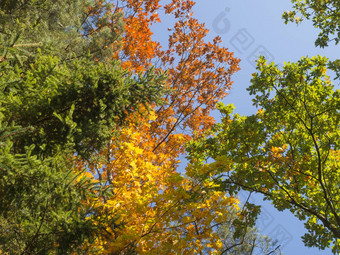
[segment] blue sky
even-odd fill
[[[241,60],[240,64],[241,70],[234,75],[232,79],[234,83],[227,97],[222,101],[226,104],[231,103],[235,105],[235,112],[245,115],[255,114],[256,110],[252,105],[251,98],[246,90],[250,83],[251,74],[255,72],[255,61],[259,54],[264,55],[269,59],[282,66],[284,61],[296,61],[303,56],[323,55],[333,59],[339,55],[339,47],[333,46],[324,49],[316,48],[313,43],[317,37],[318,30],[314,28],[310,22],[305,22],[301,25],[291,24],[285,25],[281,17],[282,13],[291,8],[290,0],[273,1],[267,0],[241,0],[237,1],[229,0],[212,0],[208,1],[196,0],[194,11],[194,16],[198,18],[200,22],[204,22],[206,26],[210,31],[210,39],[218,35],[222,38],[222,45],[228,48]],[[282,252],[287,255],[304,254],[314,255],[331,254],[330,249],[322,251],[316,248],[308,248],[303,245],[301,237],[305,232],[303,223],[297,219],[289,212],[279,212],[267,201],[263,201],[261,196],[253,196],[252,201],[263,205],[262,213],[258,222],[258,227],[262,229],[262,233],[278,239],[283,245]],[[167,43],[167,32],[154,27],[155,36],[163,43]],[[219,115],[215,111],[215,117],[219,120]],[[162,29],[167,20],[163,20]],[[240,197],[246,197],[245,193]]]
[[[334,46],[324,49],[317,48],[313,45],[319,31],[312,26],[311,22],[305,22],[301,25],[291,24],[285,25],[281,18],[282,12],[291,8],[290,0],[279,1],[261,0],[241,0],[237,1],[227,0],[213,0],[211,1],[196,1],[195,14],[199,20],[205,22],[213,37],[217,35],[221,36],[224,46],[229,48],[241,61],[240,65],[241,70],[233,76],[234,83],[229,95],[225,98],[224,103],[231,103],[235,105],[235,112],[245,115],[253,114],[257,111],[252,105],[251,98],[246,90],[250,83],[251,74],[255,72],[254,60],[259,54],[265,55],[276,63],[282,65],[284,61],[295,61],[304,56],[323,55],[333,59],[339,55],[339,47]],[[303,223],[291,215],[289,211],[279,212],[268,202],[263,202],[260,196],[251,198],[257,203],[263,205],[263,212],[258,222],[258,227],[262,229],[263,233],[278,239],[283,245],[282,252],[287,255],[304,254],[314,255],[323,254],[331,254],[330,249],[322,251],[316,248],[308,248],[303,245],[301,237],[305,232]]]

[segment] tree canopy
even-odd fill
[[[198,161],[203,163],[207,156],[217,161],[204,167],[206,174],[203,178],[211,178],[220,184],[221,188],[236,193],[240,188],[264,194],[265,198],[271,200],[275,207],[280,210],[288,209],[301,220],[307,220],[305,226],[308,232],[303,239],[306,245],[324,248],[332,244],[334,252],[339,252],[339,221],[338,190],[339,174],[338,163],[339,137],[339,90],[335,90],[330,78],[326,75],[327,65],[327,58],[315,57],[311,59],[303,57],[298,63],[286,63],[282,70],[273,64],[267,64],[264,59],[260,59],[258,63],[259,74],[254,74],[251,85],[248,90],[255,96],[254,103],[260,108],[256,114],[247,117],[232,114],[232,107],[220,104],[219,109],[224,116],[221,123],[215,126],[215,136],[199,142],[193,142],[189,148],[193,162]]]
[[[0,16],[0,128],[1,132],[0,183],[1,202],[0,217],[0,251],[9,254],[50,254],[53,250],[59,254],[66,254],[77,249],[84,241],[92,242],[99,233],[104,234],[107,224],[115,224],[96,209],[95,196],[110,191],[101,189],[100,184],[89,177],[85,167],[79,168],[78,161],[92,158],[93,153],[101,149],[124,123],[129,114],[137,111],[142,104],[147,110],[150,105],[160,103],[165,89],[164,81],[165,76],[151,68],[142,74],[135,74],[123,69],[117,61],[106,57],[112,54],[113,48],[106,49],[109,41],[112,45],[121,33],[119,19],[119,14],[115,16],[117,26],[89,34],[89,26],[106,25],[89,18],[89,6],[94,6],[96,2],[86,1],[1,1]],[[83,201],[91,201],[87,205]]]
[[[239,60],[222,43],[220,36],[210,39],[208,29],[195,17],[193,0],[157,1],[109,0],[5,0],[0,3],[0,254],[249,254],[256,250],[269,254],[279,253],[277,242],[259,234],[254,226],[260,207],[249,203],[241,205],[236,195],[241,189],[261,193],[280,210],[288,209],[305,224],[307,233],[303,238],[304,244],[322,249],[331,246],[334,253],[340,252],[339,163],[339,91],[334,88],[335,81],[327,73],[327,68],[340,78],[339,60],[330,61],[324,57],[303,57],[295,63],[287,62],[282,69],[260,57],[249,90],[259,111],[248,117],[232,113],[233,107],[218,102],[226,96],[233,83],[231,77],[239,68]],[[301,22],[300,13],[322,31],[314,44],[325,48],[331,40],[339,43],[338,1],[298,1],[292,0],[294,10],[283,14],[285,21]],[[163,46],[151,31],[154,24],[162,25],[164,15],[170,16],[174,26],[167,28],[168,44]],[[180,159],[185,154],[190,161],[184,175],[180,171]],[[222,122],[216,124],[210,113],[217,108],[223,114]]]
[[[290,22],[294,22],[298,24],[302,22],[305,17],[308,20],[312,20],[314,26],[320,30],[321,30],[315,42],[315,45],[323,48],[328,46],[329,42],[334,41],[337,45],[340,40],[340,21],[339,17],[340,5],[338,1],[332,0],[306,0],[302,1],[298,0],[290,0],[293,4],[293,10],[285,12],[282,17],[283,17],[286,23]]]
[[[242,189],[262,194],[280,211],[287,209],[304,223],[307,232],[302,238],[305,246],[322,248],[331,247],[334,255],[340,252],[339,183],[340,179],[339,164],[339,116],[340,100],[337,85],[339,77],[339,59],[331,61],[326,57],[316,56],[314,57],[302,57],[298,62],[288,62],[281,68],[274,63],[268,63],[262,56],[257,62],[257,72],[252,75],[251,84],[248,89],[249,93],[254,96],[253,103],[258,109],[257,113],[249,116],[242,116],[233,113],[233,106],[220,103],[218,107],[222,115],[221,123],[215,124],[203,139],[189,142],[187,149],[191,163],[188,168],[189,175],[199,181],[209,180],[215,183],[217,190],[224,190],[236,195]],[[294,1],[294,11],[286,12],[282,17],[287,21],[295,21],[299,23],[302,19],[296,16],[298,12],[308,19],[312,19],[315,27],[321,29],[316,45],[324,48],[331,41],[339,42],[338,1]],[[206,164],[208,158],[212,162]]]

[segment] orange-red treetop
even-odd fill
[[[154,65],[158,71],[166,71],[168,76],[167,85],[171,90],[166,97],[166,104],[156,110],[157,118],[153,124],[154,128],[152,134],[155,139],[155,150],[164,149],[172,150],[172,155],[176,156],[183,151],[183,146],[178,144],[173,148],[163,145],[165,141],[171,144],[172,134],[181,132],[188,140],[193,136],[193,132],[201,133],[209,129],[214,121],[213,117],[209,116],[210,111],[215,108],[216,102],[225,97],[232,84],[230,76],[239,69],[238,64],[239,62],[228,49],[220,46],[221,38],[216,36],[210,43],[207,39],[208,29],[193,16],[194,1],[184,0],[161,1],[155,0],[121,0],[114,3],[108,4],[98,0],[96,9],[106,12],[122,12],[125,25],[121,49],[112,56],[121,60],[124,67],[136,72],[142,72]],[[156,23],[161,23],[160,13],[173,16],[174,28],[164,27],[164,31],[170,30],[167,48],[153,38],[152,25]],[[99,19],[107,19],[106,15],[97,15],[98,23],[106,23]]]
[[[162,251],[168,254],[176,254],[185,250],[192,254],[199,254],[205,247],[218,252],[221,247],[221,241],[215,232],[216,226],[229,219],[230,215],[227,211],[237,209],[237,200],[221,192],[209,191],[211,183],[195,183],[181,176],[177,170],[180,154],[184,153],[186,142],[209,130],[215,120],[209,114],[215,107],[216,103],[225,96],[232,84],[231,75],[239,69],[238,61],[228,49],[220,46],[221,38],[216,37],[210,43],[207,38],[208,30],[193,15],[194,2],[175,0],[162,2],[155,0],[136,1],[132,0],[121,0],[110,5],[100,1],[89,11],[97,23],[115,26],[116,19],[108,20],[109,15],[101,14],[95,11],[122,13],[125,27],[120,48],[117,43],[111,44],[114,59],[120,60],[123,66],[133,72],[145,72],[153,65],[158,72],[166,72],[167,76],[166,85],[169,91],[164,98],[166,102],[163,106],[152,105],[152,110],[140,109],[141,115],[131,115],[127,124],[119,130],[119,136],[114,138],[107,148],[99,153],[108,159],[104,162],[92,162],[89,167],[93,177],[103,181],[112,188],[113,196],[90,202],[112,213],[112,217],[118,217],[117,224],[122,224],[121,229],[108,226],[107,231],[112,235],[107,238],[101,237],[96,242],[97,248],[113,252],[124,252],[130,249],[146,254],[158,254]],[[158,12],[172,16],[174,25],[172,28],[164,27],[164,31],[169,34],[168,45],[161,45],[152,35],[152,24],[162,25]],[[96,25],[97,29],[105,29],[105,26]]]

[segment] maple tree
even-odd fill
[[[112,189],[112,196],[98,197],[98,203],[103,205],[103,210],[111,211],[111,217],[117,217],[116,225],[108,226],[109,236],[98,237],[96,245],[86,245],[82,248],[89,252],[95,249],[115,254],[124,253],[143,253],[158,254],[165,251],[169,254],[178,254],[178,252],[200,253],[204,251],[216,253],[224,247],[221,238],[217,235],[216,227],[226,221],[231,221],[229,211],[237,207],[238,200],[220,191],[210,190],[211,182],[196,183],[184,177],[178,172],[179,156],[185,152],[185,144],[191,139],[200,136],[212,126],[214,119],[208,114],[215,108],[216,102],[225,96],[232,83],[230,77],[238,68],[238,60],[225,48],[218,45],[222,40],[218,37],[207,43],[208,30],[194,18],[192,9],[195,3],[191,1],[171,1],[163,3],[159,1],[118,1],[114,4],[98,0],[98,6],[91,10],[93,15],[100,20],[100,11],[108,12],[123,13],[124,29],[121,48],[113,57],[120,60],[125,68],[135,72],[145,72],[149,66],[154,66],[157,71],[166,71],[166,86],[169,91],[164,97],[164,103],[160,106],[152,105],[153,109],[147,112],[143,106],[139,111],[144,114],[131,117],[129,127],[119,128],[119,136],[114,136],[108,146],[98,154],[98,158],[86,163],[95,179],[103,181],[103,187]],[[162,21],[158,13],[163,10],[165,15],[172,15],[174,26],[170,28],[168,46],[162,45],[152,37],[152,26]]]
[[[99,174],[102,178],[106,177],[112,190],[112,196],[106,196],[98,202],[103,204],[104,208],[110,212],[111,217],[118,217],[113,226],[107,228],[111,235],[105,238],[100,237],[95,245],[91,244],[85,249],[89,252],[94,249],[98,252],[100,250],[105,253],[121,253],[128,254],[133,252],[137,253],[160,254],[158,253],[176,254],[180,252],[199,253],[208,246],[213,251],[223,246],[212,225],[230,220],[229,210],[237,207],[237,200],[232,197],[228,197],[221,192],[209,191],[210,182],[195,186],[175,171],[174,164],[166,153],[153,153],[154,143],[150,140],[152,125],[148,120],[156,118],[156,114],[151,112],[145,119],[137,118],[138,122],[132,122],[129,128],[122,129],[119,141],[115,141],[111,148],[113,155],[117,155],[115,159],[104,167],[100,165],[93,165],[90,172],[94,175]],[[158,161],[164,161],[160,165]]]
[[[216,102],[225,96],[232,83],[230,79],[231,75],[238,70],[238,60],[226,48],[219,46],[221,38],[215,37],[212,42],[205,42],[208,30],[194,18],[192,9],[195,3],[191,1],[171,1],[160,6],[160,1],[118,1],[116,5],[105,4],[106,11],[124,12],[125,31],[122,40],[122,50],[114,56],[120,59],[124,66],[137,72],[145,70],[151,65],[155,66],[157,70],[167,71],[167,86],[172,90],[166,97],[166,104],[157,109],[158,125],[155,135],[159,136],[161,142],[168,139],[171,133],[175,133],[177,127],[186,128],[197,131],[207,129],[213,122],[213,118],[208,116],[211,109],[214,109]],[[164,45],[152,39],[151,26],[161,22],[158,12],[164,9],[164,15],[174,15],[174,24],[169,34],[169,40],[168,47],[163,50]],[[98,1],[103,7],[105,1]],[[162,131],[161,126],[167,126]]]
[[[156,120],[156,112],[151,112],[143,118],[133,115],[130,126],[122,129],[119,138],[113,142],[109,153],[117,157],[108,164],[103,166],[99,161],[90,166],[90,171],[93,176],[97,175],[109,182],[103,184],[103,188],[112,188],[112,195],[106,195],[95,202],[109,212],[109,217],[116,218],[114,225],[107,228],[108,236],[99,236],[95,244],[91,243],[83,248],[87,253],[96,252],[119,254],[141,253],[150,254],[177,254],[182,251],[191,254],[219,254],[224,251],[235,252],[242,250],[248,250],[255,245],[268,251],[273,249],[273,244],[268,238],[260,237],[255,230],[250,231],[249,226],[253,225],[254,218],[251,214],[255,210],[240,209],[236,198],[222,191],[214,190],[215,184],[211,181],[206,180],[197,182],[182,176],[176,169],[168,154],[164,153],[155,154],[153,150],[154,144],[151,138],[151,133],[153,129],[151,120]],[[228,232],[221,230],[228,225]],[[256,236],[256,241],[247,239]],[[264,239],[267,244],[260,244]],[[234,224],[237,219],[239,224]]]

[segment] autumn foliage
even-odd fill
[[[150,121],[157,118],[153,111],[146,117],[138,117],[139,123],[132,120],[130,126],[122,130],[119,139],[112,143],[109,149],[114,158],[104,166],[92,165],[91,173],[106,179],[113,190],[112,195],[101,199],[97,206],[111,213],[111,217],[117,217],[115,223],[117,228],[108,228],[109,236],[99,238],[95,244],[90,244],[89,250],[99,250],[103,253],[126,253],[133,252],[153,254],[159,254],[163,252],[167,254],[178,254],[178,251],[186,251],[193,254],[208,248],[212,251],[220,249],[222,244],[215,232],[214,226],[230,220],[229,210],[238,208],[236,198],[227,197],[223,192],[210,191],[212,183],[208,182],[195,184],[184,178],[177,172],[175,166],[177,162],[170,159],[168,154],[161,152],[156,154],[153,150],[154,146],[150,135],[152,128]]]
[[[110,195],[98,197],[96,201],[87,201],[98,207],[98,211],[109,212],[115,224],[107,227],[107,233],[97,237],[95,244],[84,245],[84,251],[117,254],[135,252],[153,254],[177,254],[181,252],[196,254],[204,251],[214,253],[222,249],[222,243],[215,231],[218,225],[230,219],[228,211],[237,209],[237,200],[221,192],[209,190],[212,184],[208,181],[201,183],[196,183],[184,177],[179,171],[180,157],[184,152],[186,142],[201,135],[210,129],[215,120],[209,114],[215,107],[217,101],[223,98],[232,84],[230,76],[238,70],[238,61],[228,49],[220,46],[221,38],[216,37],[210,43],[207,39],[208,29],[194,17],[193,9],[195,2],[177,0],[160,2],[156,0],[140,1],[125,0],[113,4],[98,0],[96,6],[89,8],[89,13],[98,24],[93,30],[105,29],[105,26],[115,26],[116,20],[108,20],[109,15],[102,15],[109,13],[120,13],[124,22],[124,30],[120,46],[116,43],[107,46],[117,50],[111,57],[121,61],[123,67],[135,73],[146,72],[152,67],[159,73],[165,72],[167,76],[166,85],[168,92],[164,97],[164,102],[160,105],[152,104],[149,108],[141,107],[139,113],[131,115],[126,126],[114,131],[112,139],[104,150],[100,151],[96,158],[89,162],[85,162],[89,169],[86,175],[92,174],[94,181],[100,181],[104,187],[111,190]],[[153,26],[161,27],[163,33],[168,35],[168,45],[160,44],[158,36],[152,33]],[[161,19],[171,17],[172,27],[168,28],[163,25]]]

